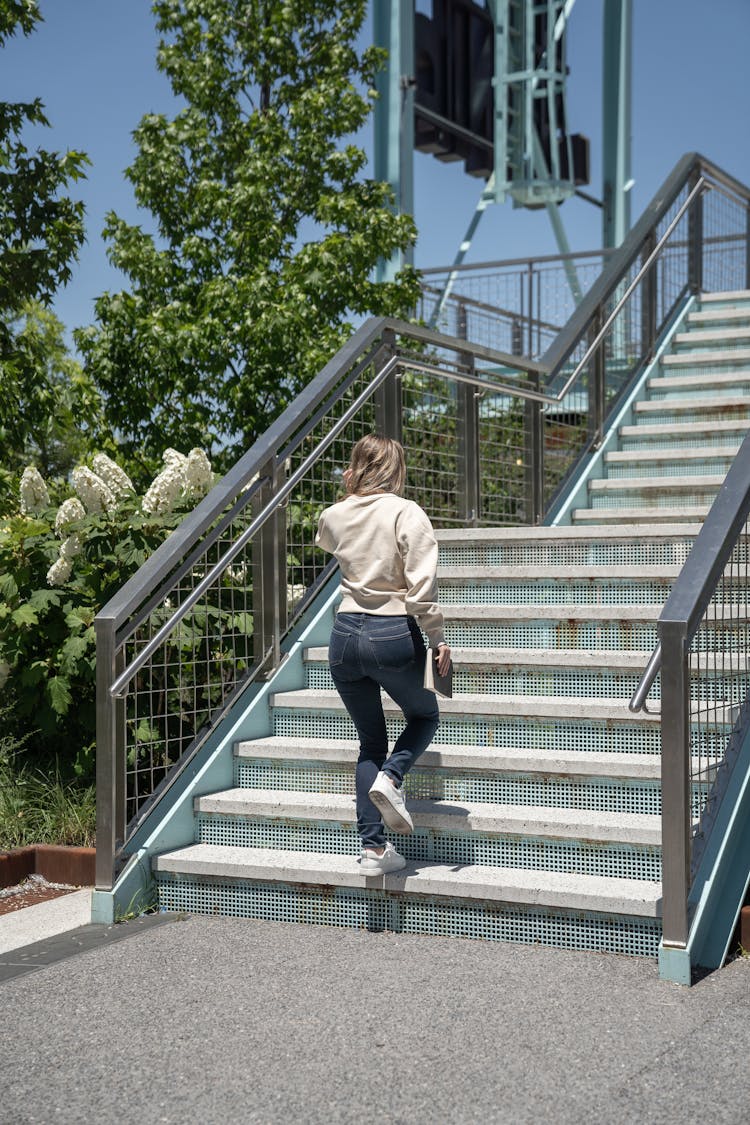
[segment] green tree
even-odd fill
[[[354,46],[365,16],[366,0],[155,0],[154,10],[161,37],[157,61],[184,107],[172,119],[151,113],[142,119],[135,133],[138,154],[127,173],[139,205],[152,213],[156,227],[154,235],[110,213],[105,230],[112,262],[130,278],[131,290],[101,295],[96,305],[97,325],[76,335],[86,366],[105,394],[108,418],[130,460],[145,454],[147,465],[164,445],[205,446],[224,468],[253,440],[346,339],[353,315],[409,313],[417,297],[416,273],[407,269],[392,283],[377,285],[370,279],[376,260],[414,242],[412,218],[394,215],[389,187],[364,178],[365,152],[350,139],[368,119],[375,95],[372,85],[382,56],[372,48],[358,54]]]
[[[26,465],[33,464],[48,478],[59,481],[87,454],[101,421],[100,397],[90,378],[70,355],[64,337],[64,326],[54,314],[38,302],[28,302],[18,315],[8,322],[12,347],[2,361],[2,394],[0,398],[0,445],[3,451],[3,462],[0,468],[0,513],[13,509],[17,480]]]
[[[31,151],[23,141],[24,128],[49,125],[41,101],[27,103],[0,102],[0,447],[3,453],[0,471],[0,511],[7,511],[15,477],[28,457],[36,461],[49,473],[63,473],[82,452],[82,435],[77,432],[81,419],[92,418],[95,405],[94,386],[67,354],[59,321],[42,307],[71,276],[72,267],[84,238],[83,204],[63,194],[67,186],[80,178],[88,161],[84,154],[72,150],[62,155],[39,148]],[[0,51],[14,33],[30,34],[41,18],[36,0],[0,0]]]

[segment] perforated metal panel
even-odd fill
[[[652,957],[656,957],[661,928],[658,921],[588,913],[556,911],[477,903],[469,905],[459,901],[395,895],[377,891],[326,888],[322,890],[267,883],[239,882],[229,884],[202,879],[157,877],[159,903],[162,910],[383,931],[426,934],[496,941],[506,941]]]
[[[734,457],[729,455],[719,458],[688,460],[679,460],[671,462],[657,462],[645,464],[627,464],[615,463],[608,465],[607,474],[608,479],[630,479],[635,480],[643,476],[645,471],[650,476],[666,478],[705,475],[726,475]]]
[[[650,490],[648,494],[641,494],[634,490],[620,494],[598,493],[590,494],[590,506],[595,509],[640,508],[677,508],[710,504],[717,493],[718,486],[692,491],[673,491],[665,484],[664,491]]]
[[[682,448],[689,449],[704,448],[708,445],[715,446],[737,446],[738,437],[736,432],[723,433],[719,432],[691,436],[679,432],[655,434],[649,434],[644,431],[643,435],[638,437],[625,436],[621,439],[620,446],[621,450]],[[741,431],[740,440],[746,431]]]
[[[670,408],[669,402],[665,401],[663,410],[644,412],[639,412],[635,419],[636,425],[656,425],[695,422],[706,422],[710,417],[718,421],[727,421],[733,418],[744,418],[750,416],[750,402],[747,407],[705,406],[687,407],[683,409]]]
[[[405,777],[404,788],[408,798],[419,800],[445,800],[518,806],[543,807],[653,815],[661,813],[661,791],[658,783],[603,779],[576,779],[525,774],[487,773],[421,769],[416,767]],[[280,762],[259,760],[235,759],[235,785],[240,788],[342,795],[354,794],[354,766],[323,766],[318,763],[299,761]],[[700,793],[696,790],[693,800],[693,811],[696,816],[705,802],[706,786]]]
[[[594,541],[574,542],[563,540],[555,542],[469,542],[458,544],[440,543],[439,548],[439,561],[442,566],[519,566],[630,565],[634,566],[678,564],[684,562],[691,548],[693,540],[678,536],[675,540],[657,541],[598,542]]]
[[[454,674],[453,685],[454,695],[477,694],[492,696],[536,695],[583,698],[630,699],[639,682],[640,674],[610,673],[580,669],[496,670],[468,671],[457,668]],[[308,688],[318,690],[333,690],[334,686],[327,664],[317,663],[306,666],[306,680]],[[658,686],[649,693],[652,700],[659,697]]]
[[[574,840],[492,835],[478,832],[443,832],[418,828],[408,836],[385,833],[407,860],[455,864],[472,864],[565,872],[654,881],[661,879],[661,857],[659,848]],[[316,853],[358,855],[361,847],[355,824],[334,822],[235,817],[201,813],[197,818],[198,841],[202,843],[253,848],[269,848]]]
[[[660,753],[659,725],[611,722],[601,724],[584,720],[553,720],[472,718],[458,719],[443,716],[433,742],[443,744],[510,747],[531,747],[582,752],[593,750],[647,753]],[[349,716],[343,713],[275,708],[273,712],[274,735],[281,737],[313,737],[351,740],[357,737]],[[386,723],[389,740],[397,738],[404,726],[403,719],[388,716]]]
[[[446,639],[451,646],[465,648],[564,649],[629,650],[650,651],[657,643],[657,624],[646,622],[581,622],[567,619],[552,621],[543,620],[520,623],[507,622],[453,621],[448,617],[445,624]]]
[[[439,602],[444,605],[466,604],[537,605],[541,608],[547,605],[605,605],[662,604],[667,600],[671,587],[669,580],[640,580],[635,569],[632,578],[620,580],[611,579],[569,580],[540,579],[513,582],[473,581],[459,581],[443,580],[439,586]]]

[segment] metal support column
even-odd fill
[[[96,637],[96,838],[95,885],[97,890],[110,890],[113,885],[118,822],[125,820],[118,808],[118,801],[123,795],[118,784],[117,751],[117,704],[110,694],[110,688],[116,679],[117,671],[114,622],[97,617],[94,624]]]
[[[747,203],[746,210],[746,255],[745,278],[745,288],[750,290],[750,202]]]
[[[662,779],[662,833],[663,941],[665,946],[684,948],[688,937],[688,904],[690,857],[690,826],[691,820],[689,766],[690,755],[689,678],[686,622],[660,622],[660,638],[662,653],[661,769]]]
[[[688,212],[688,282],[691,293],[697,294],[701,292],[703,284],[703,194],[701,190],[694,200]],[[696,169],[691,175],[688,182],[688,191],[693,190],[701,175],[700,169]]]
[[[458,515],[466,526],[478,527],[480,507],[479,413],[478,405],[480,393],[472,386],[459,383],[456,389],[457,406],[458,484]],[[459,308],[458,327],[457,335],[463,339],[467,338],[467,325],[466,306],[462,304]],[[475,372],[474,356],[465,353],[459,353],[459,360],[472,376]]]
[[[603,210],[603,247],[619,247],[630,229],[631,149],[632,9],[632,0],[604,0],[603,47],[602,188]]]
[[[645,361],[650,361],[653,357],[656,338],[657,312],[657,279],[656,272],[659,266],[655,261],[645,274],[642,284],[641,313],[641,348],[642,356]],[[656,246],[656,234],[653,230],[644,241],[641,256],[641,260],[644,264]]]
[[[373,0],[374,40],[377,47],[384,48],[388,53],[387,66],[376,76],[376,86],[379,96],[374,113],[375,145],[375,180],[389,182],[395,195],[394,205],[398,214],[414,214],[413,176],[415,68],[414,63],[414,0]],[[413,262],[413,251],[410,247],[406,252],[397,251],[388,261],[380,259],[376,271],[377,282],[392,280],[400,268]]]
[[[376,427],[379,433],[400,442],[402,438],[402,380],[400,372],[394,371],[387,376],[385,382],[375,391],[374,398]],[[381,369],[396,352],[396,340],[394,332],[389,329],[382,334],[382,346],[374,365],[377,370]]]

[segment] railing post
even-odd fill
[[[745,288],[750,290],[750,200],[746,205],[746,240],[745,245],[746,249],[745,268]]]
[[[257,664],[275,668],[279,664],[281,638],[286,629],[287,617],[286,504],[283,504],[267,519],[254,538],[252,548],[253,580],[253,615],[254,659]],[[260,511],[277,492],[283,483],[287,467],[273,458],[260,471],[260,477],[268,477],[268,484],[260,489],[253,500],[253,512]]]
[[[656,338],[657,308],[657,273],[658,265],[655,261],[643,277],[641,303],[641,343],[642,359],[651,360],[653,356]],[[644,241],[641,259],[644,263],[656,247],[656,232],[652,230]]]
[[[590,441],[596,448],[601,443],[606,409],[606,338],[600,344],[592,356],[588,368],[588,428]],[[594,340],[604,322],[605,311],[600,305],[593,319],[588,337],[589,343]]]
[[[379,433],[400,442],[402,438],[402,381],[400,375],[394,370],[374,394],[376,426]],[[396,349],[395,334],[391,329],[383,331],[380,366],[384,365],[395,353]]]
[[[526,522],[531,525],[540,524],[544,516],[544,441],[542,403],[525,399],[524,406],[524,462]],[[534,390],[539,390],[540,382],[538,374],[528,376]]]
[[[698,293],[702,290],[703,282],[703,193],[699,192],[688,211],[688,285],[692,293]],[[688,191],[692,190],[700,178],[702,171],[698,168],[689,174]]]
[[[480,499],[479,419],[478,410],[478,395],[474,387],[461,383],[456,387],[457,403],[458,485],[458,518],[468,526],[478,526]],[[467,321],[465,304],[459,305],[458,334],[461,339],[467,339]],[[466,367],[472,376],[475,372],[474,357],[467,353],[459,353],[460,362]]]
[[[95,875],[96,889],[106,891],[112,888],[114,880],[114,863],[117,844],[118,823],[124,824],[124,810],[117,807],[124,796],[118,783],[118,760],[117,705],[109,690],[117,675],[114,621],[95,617],[96,653],[96,848]]]
[[[687,624],[683,621],[659,623],[662,654],[661,678],[662,688],[661,733],[662,821],[662,905],[663,941],[665,946],[685,948],[688,937],[688,901],[690,870],[690,841],[691,819],[690,784],[690,687],[687,646]]]

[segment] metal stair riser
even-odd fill
[[[686,404],[684,408],[677,408],[667,400],[663,401],[663,409],[648,411],[634,411],[634,420],[636,425],[666,425],[688,423],[706,422],[708,418],[724,421],[728,421],[732,419],[747,419],[750,415],[750,400],[747,405],[734,403],[725,407],[719,404],[699,405]]]
[[[658,723],[629,723],[625,718],[622,723],[579,720],[528,719],[484,717],[448,718],[442,716],[433,743],[438,745],[505,746],[535,748],[562,751],[617,751],[657,754],[661,751]],[[349,716],[342,711],[310,711],[299,709],[273,708],[273,734],[278,737],[311,737],[347,740],[356,739],[356,732]],[[403,728],[403,720],[390,715],[385,719],[389,741],[395,741]]]
[[[632,541],[548,542],[521,544],[515,542],[499,543],[467,542],[459,545],[439,544],[439,565],[444,568],[475,566],[630,566],[635,567],[661,565],[683,566],[695,539],[678,536],[674,540],[656,541],[640,540]]]
[[[677,398],[682,399],[696,397],[705,398],[708,394],[713,398],[725,396],[732,397],[747,395],[750,403],[750,369],[745,378],[729,383],[717,383],[713,384],[708,381],[694,386],[688,385],[683,385],[679,387],[666,387],[656,386],[649,389],[649,401],[659,401],[669,405],[670,399]]]
[[[159,874],[156,879],[161,910],[367,930],[455,937],[493,941],[504,941],[655,958],[662,929],[658,921],[609,915],[489,904],[395,894],[391,892],[329,888],[322,889],[259,882],[225,881]]]
[[[671,579],[642,579],[635,567],[631,578],[537,578],[512,582],[455,580],[440,581],[439,599],[440,605],[538,605],[543,613],[544,605],[663,605],[671,592]]]
[[[455,666],[453,684],[454,695],[523,696],[630,700],[639,683],[643,669],[632,672],[606,669],[606,655],[603,654],[604,669],[600,671],[588,668],[561,667],[519,668],[486,668],[470,670]],[[739,689],[737,676],[724,679],[721,668],[703,671],[700,677],[693,677],[691,683],[691,699],[723,699],[739,702],[735,697]],[[307,661],[305,666],[306,674],[306,687],[313,690],[329,691],[336,690],[326,661]],[[661,699],[661,683],[658,675],[649,694],[649,700],[656,701]]]
[[[699,487],[689,491],[685,489],[674,489],[665,481],[664,489],[657,491],[649,488],[648,493],[640,492],[635,488],[617,493],[605,492],[596,492],[590,495],[590,506],[594,509],[611,509],[663,508],[667,509],[678,508],[689,508],[701,506],[710,507],[718,491],[718,486],[703,488]]]
[[[661,875],[661,849],[651,845],[468,831],[417,828],[407,836],[386,831],[386,835],[409,862],[431,862],[462,865],[473,864],[531,870],[540,870],[659,882]],[[203,813],[196,817],[196,842],[247,848],[270,848],[324,854],[357,856],[361,846],[355,824],[314,819],[247,817]]]
[[[483,649],[490,648],[571,649],[580,648],[598,650],[624,649],[630,651],[651,651],[658,641],[656,622],[622,621],[590,622],[565,619],[559,620],[544,620],[542,609],[538,621],[496,623],[477,621],[452,621],[448,618],[445,625],[446,640],[453,647]]]
[[[534,774],[422,769],[417,764],[406,777],[404,787],[407,798],[415,800],[441,800],[532,807],[561,808],[657,816],[661,814],[661,789],[658,781],[632,781],[620,779],[549,776]],[[302,760],[272,761],[238,759],[235,763],[235,785],[239,788],[324,794],[349,795],[354,792],[354,765],[323,765]],[[698,814],[705,800],[705,787],[695,786],[693,794],[693,813]]]
[[[607,467],[607,479],[618,479],[637,480],[647,472],[650,477],[663,477],[667,483],[670,477],[713,475],[726,475],[734,459],[734,449],[725,456],[709,458],[683,459],[668,461],[657,460],[638,463],[609,463]]]
[[[743,428],[738,437],[737,431],[711,433],[703,436],[686,434],[677,431],[649,434],[645,424],[637,428],[641,431],[637,436],[629,434],[620,438],[620,448],[624,451],[649,450],[691,449],[695,450],[704,448],[708,445],[713,447],[722,446],[736,448],[750,429],[750,426]]]

